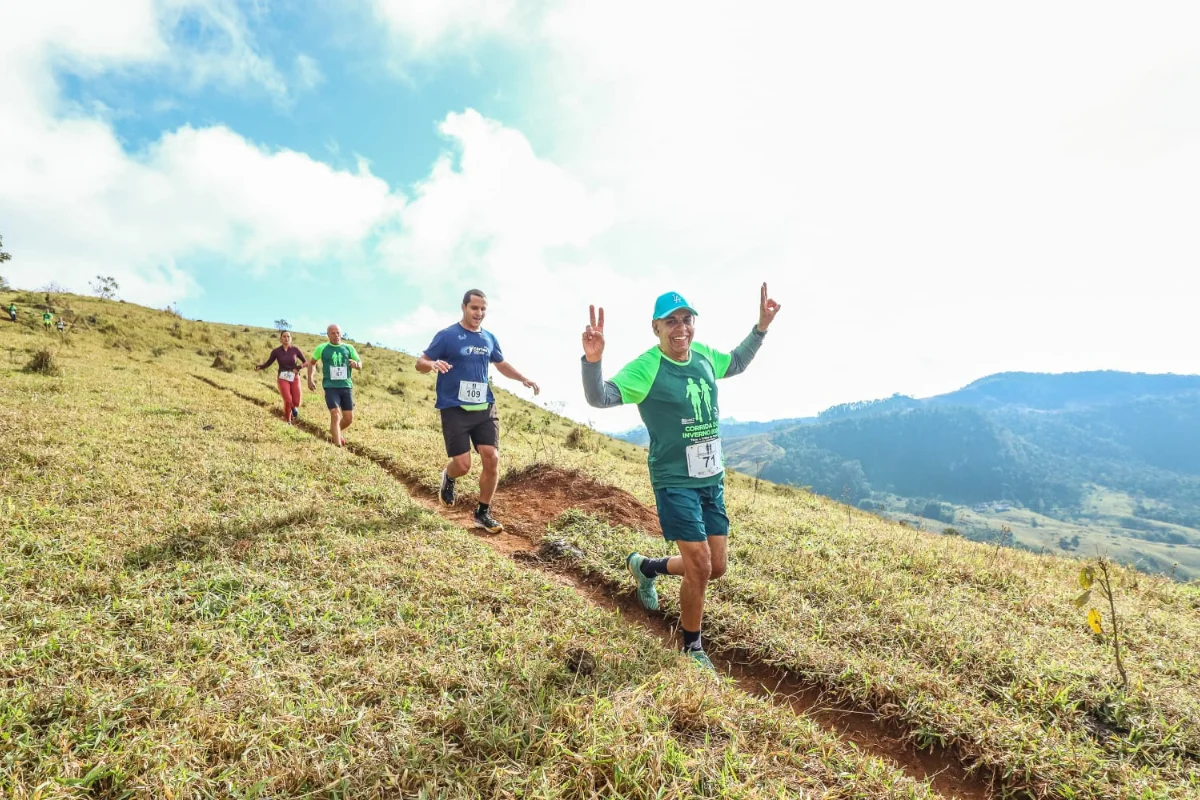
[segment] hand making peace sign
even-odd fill
[[[591,363],[600,362],[605,345],[603,332],[604,324],[604,309],[600,307],[598,317],[596,306],[589,306],[590,324],[586,327],[582,337],[582,342],[586,360]]]

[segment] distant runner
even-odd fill
[[[306,361],[300,349],[292,345],[292,334],[287,331],[282,331],[279,336],[281,345],[272,350],[267,361],[263,364],[255,367],[256,371],[266,369],[273,363],[278,363],[277,386],[284,402],[284,419],[290,423],[298,419],[302,399],[299,369]]]
[[[44,327],[48,329],[52,326],[54,316],[48,308],[42,315]]]
[[[652,327],[660,342],[624,367],[607,383],[602,377],[601,360],[605,346],[603,308],[590,307],[590,322],[583,335],[582,377],[587,402],[601,409],[634,402],[650,435],[649,468],[663,537],[676,543],[681,555],[651,560],[634,551],[627,556],[626,565],[637,584],[639,602],[650,611],[659,608],[655,580],[660,575],[683,575],[680,593],[683,652],[705,668],[714,669],[702,646],[701,629],[707,583],[726,573],[729,522],[724,503],[724,470],[719,433],[719,411],[716,380],[742,373],[756,354],[769,326],[782,306],[769,297],[766,283],[761,288],[758,324],[732,353],[723,353],[693,341],[696,312],[679,294],[665,293],[656,299]]]
[[[7,309],[10,321],[11,322],[17,322],[17,308],[14,303],[10,303]]]
[[[463,296],[461,320],[437,333],[417,361],[416,369],[424,374],[436,370],[436,408],[440,410],[443,435],[449,461],[442,472],[439,496],[443,505],[452,506],[456,500],[455,481],[468,473],[471,467],[471,444],[481,456],[482,470],[479,485],[479,502],[474,516],[476,525],[492,533],[500,533],[504,527],[490,515],[490,507],[499,479],[499,421],[489,380],[489,365],[493,363],[501,374],[530,388],[536,396],[541,389],[505,360],[495,335],[481,328],[488,304],[483,291],[472,289]]]
[[[65,322],[63,318],[59,318],[56,325],[57,331],[60,333],[64,332],[65,328]]]
[[[330,412],[330,440],[339,447],[344,446],[342,432],[352,425],[354,408],[351,369],[362,369],[362,363],[353,345],[341,342],[340,327],[332,323],[327,329],[328,342],[321,343],[315,348],[310,361],[306,363],[308,388],[312,391],[316,389],[313,378],[313,370],[319,363],[322,368],[322,381],[327,407]]]

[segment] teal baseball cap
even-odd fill
[[[661,295],[656,299],[653,319],[662,319],[668,316],[678,309],[686,309],[692,312],[693,316],[699,313],[691,306],[686,301],[680,294],[672,292],[668,292]]]

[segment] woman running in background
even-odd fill
[[[302,351],[298,348],[292,345],[292,337],[289,331],[281,331],[280,336],[281,345],[272,350],[268,359],[264,364],[256,366],[256,370],[266,369],[273,363],[277,363],[279,368],[277,384],[284,403],[284,419],[290,422],[297,420],[301,401],[301,386],[299,374],[299,368],[306,363]]]

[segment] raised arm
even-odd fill
[[[742,373],[753,359],[757,352],[770,325],[781,308],[781,305],[769,297],[767,285],[764,281],[761,287],[760,296],[759,321],[749,334],[731,353],[729,365],[723,377],[729,377]]]
[[[604,311],[601,307],[597,316],[596,306],[589,306],[590,324],[586,326],[582,339],[584,355],[581,361],[583,386],[586,400],[592,407],[607,408],[622,405],[624,401],[619,388],[611,381],[603,381],[601,362],[604,349]]]

